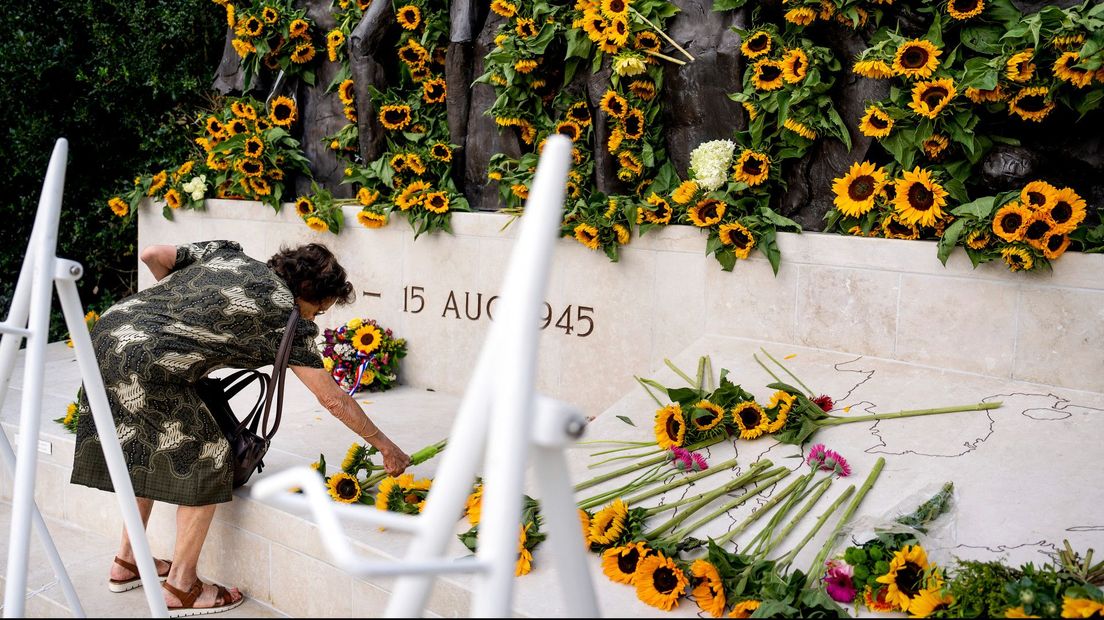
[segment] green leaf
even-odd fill
[[[951,210],[952,214],[962,217],[967,216],[971,216],[980,219],[988,219],[996,207],[996,196],[987,196],[959,206]]]
[[[746,4],[747,0],[714,0],[712,10],[715,12],[738,9],[743,7]]]
[[[623,415],[617,415],[616,418],[627,424],[631,426],[636,426],[634,422],[630,419],[627,417]]]
[[[951,224],[944,232],[938,243],[938,259],[945,265],[951,253],[956,246],[959,238],[966,224],[967,220],[963,219],[958,219]]]

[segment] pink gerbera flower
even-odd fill
[[[851,475],[852,471],[846,459],[836,451],[832,450],[827,450],[826,455],[825,462],[821,469],[827,471],[833,471],[841,477],[847,477]]]
[[[834,560],[830,560],[826,563],[828,568],[824,578],[825,590],[834,601],[841,603],[851,603],[855,598],[857,591],[853,583],[853,568],[845,562]]]
[[[708,465],[704,457],[702,457],[699,453],[693,452],[695,453],[690,453],[694,465],[694,469],[698,471],[703,471],[708,469]]]
[[[828,450],[824,444],[815,444],[810,449],[806,461],[809,466],[815,468],[822,467],[826,458]]]

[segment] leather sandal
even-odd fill
[[[114,593],[120,593],[132,590],[143,586],[137,566],[118,557],[114,557],[114,562],[123,568],[134,574],[134,577],[124,580],[109,579],[108,589]],[[158,573],[159,581],[164,582],[167,578],[168,573],[171,568],[171,561],[165,560],[154,560],[166,562],[167,566],[164,573]]]
[[[242,604],[245,599],[244,594],[238,601],[230,602],[232,597],[227,589],[221,585],[213,584],[217,589],[215,600],[216,606],[200,608],[194,607],[195,601],[202,595],[204,583],[198,578],[191,588],[186,592],[180,590],[171,585],[167,581],[162,583],[163,588],[177,597],[182,605],[176,606],[168,606],[169,617],[174,618],[213,614],[227,611],[235,608]],[[219,606],[220,601],[225,602]]]

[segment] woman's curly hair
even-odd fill
[[[344,305],[351,303],[356,299],[352,284],[348,281],[345,269],[340,265],[332,252],[322,244],[312,243],[292,249],[281,247],[280,251],[267,261],[267,265],[286,282],[295,297],[318,305],[333,298],[337,304]]]

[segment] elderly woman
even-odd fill
[[[164,578],[164,598],[173,617],[228,610],[242,603],[243,595],[236,589],[202,583],[196,574],[199,556],[217,504],[233,499],[229,445],[193,385],[218,367],[254,368],[272,363],[294,304],[300,312],[289,361],[290,368],[326,409],[382,454],[385,471],[395,476],[404,471],[410,459],[367,417],[356,400],[340,389],[324,369],[315,341],[319,329],[313,321],[334,304],[349,304],[354,298],[353,289],[331,251],[314,243],[278,253],[265,264],[246,256],[236,242],[212,241],[180,246],[150,246],[140,256],[159,283],[106,310],[91,334],[143,522],[147,521],[155,500],[177,505],[177,530],[173,561],[157,560],[158,573]],[[86,399],[81,398],[72,483],[113,491],[98,437]],[[141,586],[129,540],[124,530],[121,548],[110,569],[109,588],[116,593]]]

